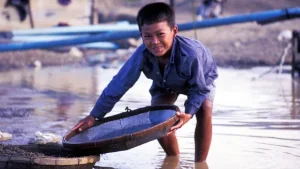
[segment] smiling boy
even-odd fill
[[[185,112],[177,112],[179,119],[179,123],[171,128],[170,132],[165,136],[157,140],[160,144],[168,156],[174,156],[179,155],[179,149],[175,131],[180,128],[186,123],[195,115],[197,122],[194,135],[195,143],[195,162],[202,162],[206,160],[210,146],[212,134],[212,115],[213,101],[215,88],[214,81],[217,77],[217,67],[209,51],[198,41],[186,38],[178,35],[178,28],[175,24],[175,15],[172,7],[165,3],[159,2],[146,5],[138,11],[137,21],[143,42],[113,78],[106,88],[102,92],[89,116],[83,119],[71,129],[81,131],[90,127],[94,124],[95,118],[101,119],[109,112],[120,99],[135,83],[139,78],[142,71],[147,78],[154,80],[149,91],[151,95],[151,105],[168,104],[174,104],[179,94],[183,94],[188,97],[184,104],[185,108]]]

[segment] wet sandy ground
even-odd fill
[[[220,77],[216,81],[217,89],[213,117],[213,139],[207,163],[210,169],[227,169],[237,168],[250,169],[254,168],[263,169],[295,169],[300,167],[300,149],[300,106],[299,102],[300,90],[298,83],[294,81],[288,73],[279,74],[273,73],[260,77],[270,67],[256,67],[258,68],[240,70],[219,68]],[[39,70],[24,70],[1,73],[0,86],[0,130],[13,134],[13,139],[2,143],[7,144],[25,144],[33,140],[35,131],[49,132],[64,136],[77,121],[87,115],[92,108],[98,96],[118,69],[104,69],[97,67],[49,67]],[[165,159],[165,154],[157,142],[153,141],[127,151],[112,153],[101,155],[101,160],[95,165],[107,167],[125,169],[141,168],[145,169],[162,168],[194,168],[193,158],[194,154],[193,132],[196,121],[193,119],[177,132],[180,146],[181,154],[179,159]],[[142,75],[139,81],[116,105],[110,115],[123,112],[126,106],[133,109],[149,105],[150,101],[150,96],[148,92],[151,82]],[[182,110],[185,97],[180,96],[176,103]]]

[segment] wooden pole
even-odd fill
[[[29,0],[28,3],[28,11],[30,23],[31,28],[34,28],[33,15],[32,17],[31,3],[33,1]]]
[[[90,21],[90,25],[93,25],[94,23],[94,19],[95,7],[94,9],[95,5],[95,0],[91,0],[91,8]]]
[[[170,0],[170,5],[174,10],[175,4],[174,0]]]

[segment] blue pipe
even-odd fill
[[[188,30],[190,30],[196,28],[202,28],[215,26],[219,26],[237,23],[252,22],[257,22],[260,24],[265,24],[283,20],[290,19],[298,17],[300,17],[300,7],[296,7],[298,8],[294,8],[280,9],[267,11],[251,13],[252,14],[244,14],[233,16],[214,19],[209,19],[202,21],[198,21],[196,22],[183,24],[179,25],[179,30],[183,31]]]
[[[88,37],[91,35],[43,35],[39,36],[15,36],[11,39],[9,39],[13,42],[32,42],[49,41],[60,40],[76,38],[84,37]]]
[[[14,36],[12,39],[12,41],[17,42],[45,42],[63,40],[82,37],[85,37],[86,35],[47,35],[46,36],[42,35],[43,36]],[[87,48],[100,49],[104,49],[115,50],[119,48],[119,45],[115,43],[111,42],[96,42],[92,43],[80,44],[79,47]]]
[[[0,47],[0,52],[13,51],[19,50],[40,49],[44,49],[49,48],[66,46],[83,44],[88,43],[106,41],[116,40],[125,39],[131,37],[138,37],[139,35],[139,31],[131,31],[127,32],[111,32],[98,35],[80,37],[61,40],[46,41],[32,42],[13,43],[1,44]]]
[[[118,23],[120,24],[99,25],[83,26],[63,27],[44,28],[34,29],[24,30],[20,30],[12,31],[12,36],[25,36],[44,35],[72,35],[85,34],[89,34],[93,33],[96,34],[114,31],[127,31],[138,30],[138,26],[135,24],[122,24]]]
[[[69,36],[74,35],[72,36],[84,35],[97,34],[114,31],[127,31],[138,30],[138,26],[135,24],[131,24],[130,25],[128,21],[120,21],[114,24],[102,24],[94,25],[82,26],[62,27],[39,28],[33,29],[22,30],[6,31],[0,31],[0,38],[11,39],[15,37],[22,36],[54,36]]]
[[[79,47],[83,48],[92,49],[100,49],[111,50],[115,50],[119,49],[119,45],[111,42],[95,42],[91,43],[88,43],[79,45]]]
[[[209,27],[214,26],[218,26],[231,24],[238,23],[248,22],[252,22],[256,21],[260,24],[269,23],[286,19],[290,19],[300,17],[300,7],[296,8],[292,8],[276,10],[272,10],[263,12],[258,12],[249,14],[245,14],[228,17],[213,19],[211,19],[189,23],[182,24],[178,25],[180,31],[190,30],[192,29]],[[0,52],[20,50],[36,49],[45,48],[50,48],[60,46],[76,45],[81,44],[93,42],[106,41],[117,40],[124,39],[132,37],[139,37],[139,30],[133,30],[131,31],[110,32],[97,35],[95,35],[84,37],[53,41],[45,42],[18,43],[14,43],[2,44],[0,46]]]

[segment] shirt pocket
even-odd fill
[[[187,59],[184,57],[183,56],[182,62],[180,62],[177,66],[177,73],[179,77],[184,79],[186,80],[190,78],[191,76],[191,62],[187,61],[189,60]]]
[[[176,68],[171,71],[171,75],[168,77],[173,81],[169,84],[171,89],[179,92],[184,91],[186,87],[189,79],[190,79],[191,74],[190,67],[188,63],[184,63],[182,64],[178,63],[176,66]]]

